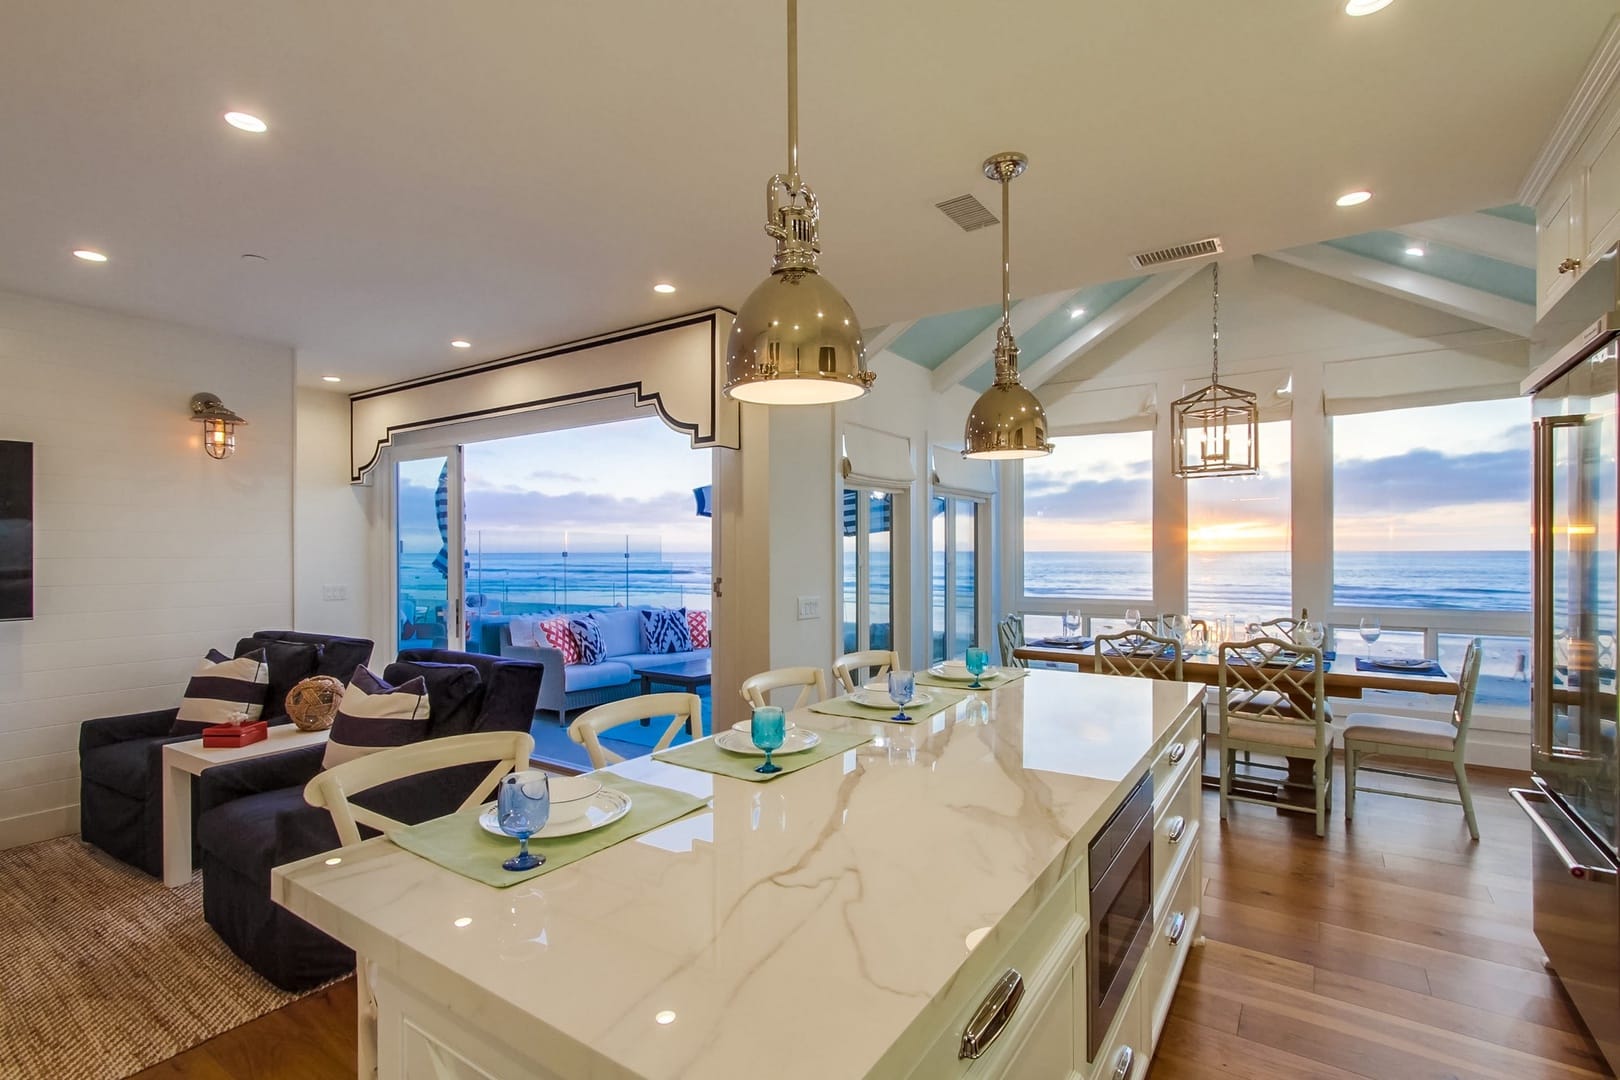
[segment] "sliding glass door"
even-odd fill
[[[465,638],[464,609],[466,562],[461,508],[461,450],[459,446],[420,451],[394,459],[395,582],[397,646],[401,649],[417,648],[462,649]]]
[[[899,497],[888,491],[846,487],[842,497],[843,532],[842,555],[842,647],[845,652],[868,649],[895,649],[895,522]]]
[[[930,661],[962,656],[968,648],[978,644],[980,611],[978,540],[982,501],[954,496],[935,496],[931,501],[931,644]]]

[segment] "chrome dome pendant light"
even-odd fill
[[[994,384],[977,399],[965,424],[963,457],[994,460],[1031,458],[1048,455],[1055,449],[1047,437],[1047,421],[1043,406],[1032,392],[1023,387],[1018,376],[1018,349],[1011,330],[1009,191],[1010,181],[1025,172],[1029,161],[1023,153],[1007,152],[986,159],[983,168],[987,178],[1000,182],[1002,206],[1002,320],[997,332]]]
[[[858,398],[868,392],[876,376],[867,370],[859,320],[843,295],[817,271],[819,206],[813,191],[800,178],[798,163],[797,44],[797,0],[788,0],[788,171],[768,180],[766,232],[777,242],[771,275],[748,296],[737,316],[727,346],[725,395],[736,400],[772,405],[826,404]]]

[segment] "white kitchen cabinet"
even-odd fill
[[[1566,175],[1554,184],[1537,209],[1536,246],[1537,318],[1542,317],[1572,285],[1577,276],[1576,269],[1579,229],[1575,175]]]

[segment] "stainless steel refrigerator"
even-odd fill
[[[1617,568],[1620,564],[1620,484],[1615,467],[1620,453],[1620,307],[1612,254],[1537,325],[1537,338],[1545,357],[1525,385],[1534,394],[1534,526],[1532,732],[1533,787],[1512,793],[1531,820],[1535,931],[1552,966],[1612,1067],[1620,1071],[1620,787],[1617,763]]]

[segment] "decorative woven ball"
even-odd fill
[[[344,691],[344,684],[338,679],[331,676],[320,675],[307,678],[295,685],[289,692],[285,703],[287,715],[298,728],[305,731],[316,731],[328,729],[333,722]]]

